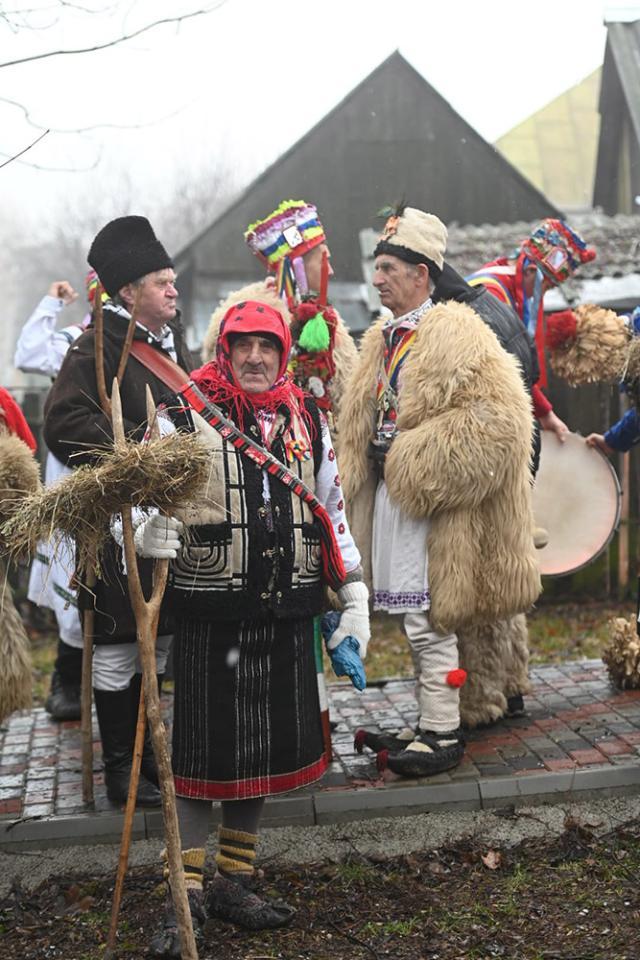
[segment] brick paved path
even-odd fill
[[[342,683],[329,686],[331,718],[338,723],[333,735],[334,761],[321,782],[291,796],[298,799],[296,822],[311,816],[316,822],[385,813],[406,812],[410,808],[429,809],[457,803],[472,807],[516,798],[550,795],[575,790],[640,789],[640,691],[621,692],[611,687],[602,662],[593,660],[532,669],[532,694],[526,698],[526,716],[469,733],[465,759],[456,770],[422,781],[401,780],[387,770],[381,777],[372,754],[357,755],[353,746],[353,732],[359,727],[389,731],[416,724],[416,708],[411,681],[395,680],[370,687],[362,695]],[[106,800],[97,728],[94,759],[95,809],[86,810],[81,797],[81,747],[79,723],[53,723],[43,709],[12,716],[0,730],[0,820],[5,830],[0,842],[10,842],[15,820],[30,821],[81,815],[95,817],[120,811]],[[290,819],[293,806],[281,805],[274,809],[274,822]],[[165,716],[170,721],[171,698],[164,698]],[[40,836],[46,839],[47,829],[40,825]],[[595,772],[593,777],[584,777],[585,770]]]

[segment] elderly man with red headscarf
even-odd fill
[[[143,556],[172,556],[173,608],[178,622],[174,642],[175,693],[173,763],[185,873],[195,930],[201,930],[207,913],[252,929],[280,926],[290,920],[293,911],[281,902],[264,899],[251,889],[258,827],[265,798],[308,785],[322,777],[328,762],[323,736],[314,651],[314,619],[324,607],[323,567],[328,552],[333,559],[333,582],[343,609],[340,625],[330,640],[331,649],[354,637],[364,658],[369,637],[368,592],[362,578],[359,554],[348,527],[340,478],[326,420],[313,398],[303,392],[286,374],[292,335],[281,313],[266,302],[242,301],[230,307],[222,320],[214,359],[191,375],[205,400],[215,405],[234,428],[216,426],[179,402],[166,410],[175,426],[198,431],[211,453],[211,468],[205,490],[174,518],[150,517],[137,529],[136,541]],[[214,799],[223,804],[215,873],[205,902],[203,891],[205,847]],[[151,941],[152,956],[180,956],[175,916],[169,899],[163,923]],[[265,451],[283,466],[289,482],[266,469],[258,456]]]

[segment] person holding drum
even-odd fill
[[[535,415],[543,430],[552,430],[562,442],[568,433],[568,427],[555,413],[551,404],[540,388],[547,386],[544,346],[544,295],[547,290],[564,282],[571,277],[580,265],[595,259],[596,253],[565,221],[548,218],[541,222],[511,257],[501,257],[483,266],[466,278],[471,286],[483,285],[490,293],[514,309],[536,342],[540,367],[540,380],[533,388],[532,395]]]
[[[636,407],[629,410],[603,434],[593,432],[586,437],[586,443],[591,447],[599,449],[608,456],[617,452],[626,453],[640,441],[640,419]]]

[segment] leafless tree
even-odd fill
[[[179,163],[172,180],[163,182],[161,191],[152,184],[143,189],[126,166],[101,168],[101,184],[105,185],[97,197],[93,182],[85,183],[59,197],[47,211],[42,211],[37,218],[27,219],[19,208],[4,210],[0,225],[0,267],[7,282],[8,294],[4,303],[5,338],[0,344],[0,378],[13,377],[12,360],[15,341],[22,325],[54,279],[69,279],[81,294],[76,304],[66,308],[64,316],[67,323],[79,321],[85,313],[84,280],[88,267],[86,258],[91,241],[99,229],[112,218],[134,213],[147,216],[167,249],[174,254],[213,220],[232,199],[239,186],[228,163],[221,156],[205,156]]]
[[[60,22],[62,16],[70,11],[93,16],[114,11],[120,6],[120,2],[85,5],[65,0],[33,0],[33,4],[19,9],[12,9],[10,4],[0,1],[0,28],[4,27],[14,34],[26,31],[41,31],[46,34],[47,29]],[[185,22],[211,14],[225,4],[228,0],[213,0],[200,8],[173,16],[156,19],[130,31],[122,31],[110,39],[73,48],[46,49],[41,52],[0,62],[0,70],[55,57],[89,54],[107,49],[127,42],[162,26],[172,25],[177,29]],[[12,162],[20,162],[43,169],[53,169],[41,166],[24,157],[35,145],[50,134],[63,133],[80,133],[114,124],[92,124],[71,130],[59,128],[49,123],[42,124],[34,121],[28,105],[0,96],[0,102],[22,111],[26,125],[38,131],[39,136],[26,135],[24,144],[19,150],[9,153],[0,151],[0,168]],[[167,116],[153,119],[144,125],[149,125],[166,120]],[[128,5],[128,14],[135,5],[135,1]],[[96,155],[93,165],[97,164],[100,155]]]

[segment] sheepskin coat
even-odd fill
[[[540,578],[534,554],[529,464],[532,433],[531,408],[516,361],[501,348],[494,334],[469,306],[451,301],[426,310],[420,320],[412,349],[403,367],[397,424],[399,431],[386,458],[385,479],[390,496],[410,517],[430,517],[427,545],[432,626],[444,633],[489,623],[528,609],[540,593]],[[342,402],[340,469],[352,533],[361,553],[367,579],[371,581],[371,547],[376,476],[367,452],[375,426],[377,377],[383,361],[382,321],[378,321],[364,335],[359,359]]]
[[[203,361],[207,362],[214,357],[220,323],[229,307],[243,300],[254,300],[266,303],[280,311],[287,323],[291,324],[291,317],[285,302],[278,296],[273,285],[264,281],[259,281],[232,292],[213,313],[209,327],[203,341],[202,354]],[[354,341],[342,318],[337,314],[338,320],[335,337],[334,358],[336,370],[331,388],[332,410],[337,433],[340,429],[339,424],[342,400],[347,383],[357,362],[358,351]]]

